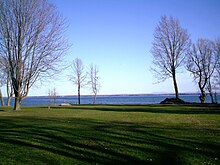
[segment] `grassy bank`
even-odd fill
[[[109,105],[85,106],[59,107],[51,107],[50,111],[47,107],[24,107],[22,111],[14,112],[10,110],[12,108],[0,108],[0,164],[100,164],[220,164],[220,107],[214,106],[179,106],[145,105]]]

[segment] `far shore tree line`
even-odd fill
[[[155,74],[156,78],[160,81],[164,81],[169,78],[172,78],[176,97],[178,100],[179,96],[178,84],[176,76],[179,68],[183,67],[190,72],[192,76],[194,81],[198,86],[200,93],[199,100],[200,98],[201,103],[204,103],[206,99],[206,95],[209,94],[211,98],[212,103],[217,103],[217,98],[216,94],[220,91],[220,38],[213,41],[205,38],[200,38],[194,43],[191,42],[190,37],[186,29],[182,28],[178,20],[172,17],[168,18],[166,16],[162,16],[155,30],[154,35],[154,40],[152,44],[151,52],[153,56],[153,65],[152,69]]]
[[[10,105],[11,98],[15,97],[14,110],[21,110],[21,101],[27,97],[31,88],[36,82],[49,79],[62,69],[61,61],[69,47],[67,41],[62,34],[67,29],[67,22],[57,10],[57,8],[47,0],[39,0],[35,1],[25,0],[20,1],[16,0],[1,0],[0,3],[0,98],[3,106],[4,104],[1,88],[5,84],[8,98],[7,105]],[[159,22],[155,30],[153,43],[151,53],[152,51],[154,67],[153,70],[161,81],[172,78],[177,99],[179,96],[178,85],[176,76],[178,69],[184,66],[192,75],[200,90],[200,99],[203,104],[206,98],[206,94],[209,93],[212,99],[212,102],[216,102],[214,95],[215,92],[219,92],[220,80],[220,64],[219,60],[220,48],[220,39],[213,41],[201,38],[195,43],[191,43],[190,36],[187,31],[181,27],[179,21],[172,17],[168,18],[164,15]],[[91,65],[89,70],[86,74],[82,61],[77,57],[71,66],[73,71],[70,80],[77,86],[78,94],[78,102],[80,105],[80,89],[89,84],[94,96],[93,102],[95,103],[96,98],[100,85],[98,79],[98,69],[95,65]],[[86,82],[86,76],[88,80]]]

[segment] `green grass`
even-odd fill
[[[202,106],[152,105],[99,105],[95,106],[89,105],[82,106],[62,107],[51,107],[50,111],[47,107],[23,107],[23,110],[14,112],[12,108],[4,107],[0,108],[0,164],[66,164],[166,164],[220,164],[220,106]]]

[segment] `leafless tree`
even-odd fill
[[[67,47],[66,42],[62,36],[62,32],[66,29],[65,21],[57,11],[54,5],[50,4],[47,0],[2,0],[0,3],[0,56],[5,59],[5,67],[8,67],[10,80],[14,91],[15,99],[14,110],[19,110],[23,99],[28,95],[30,89],[37,80],[41,77],[50,75],[56,70],[62,56]]]
[[[199,87],[201,94],[199,98],[200,98],[201,103],[204,103],[206,99],[206,89],[209,84],[210,86],[210,81],[212,76],[215,71],[217,65],[218,57],[214,51],[214,43],[211,41],[207,39],[197,39],[199,40],[195,43],[197,44],[193,44],[190,50],[187,55],[186,68],[187,70],[191,72],[193,76]]]
[[[70,75],[70,81],[72,81],[76,86],[77,84],[78,98],[78,104],[80,104],[80,94],[81,88],[85,86],[86,84],[86,75],[85,71],[84,66],[81,59],[79,58],[75,58],[77,59],[73,60],[73,62],[71,66],[73,73],[72,71],[72,75]]]
[[[89,78],[90,78],[88,83],[90,84],[92,93],[93,93],[93,104],[95,104],[97,96],[97,94],[101,86],[100,87],[99,77],[98,75],[99,71],[96,65],[91,64],[90,66],[89,73]]]
[[[219,93],[220,91],[220,39],[218,39],[214,41],[213,56],[212,58],[214,58],[213,61],[215,63],[216,63],[214,70],[214,72],[212,76],[211,76],[209,80],[206,89],[207,87],[207,91],[208,91],[211,98],[212,103],[217,103],[218,99],[217,101],[217,93]]]
[[[55,86],[52,91],[50,88],[48,91],[49,101],[49,105],[51,105],[52,101],[50,100],[53,100],[53,104],[56,105],[56,102],[57,94]]]
[[[179,98],[179,95],[177,81],[176,77],[177,69],[183,65],[183,62],[185,57],[184,55],[187,49],[189,48],[190,44],[190,38],[188,32],[180,26],[180,24],[178,20],[171,17],[169,19],[165,16],[163,16],[159,22],[159,23],[156,28],[154,34],[154,40],[152,44],[152,50],[151,50],[153,57],[153,62],[154,66],[152,69],[156,76],[158,80],[163,81],[164,81],[169,78],[172,78],[176,96],[176,98]]]

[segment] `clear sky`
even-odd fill
[[[215,39],[220,37],[220,0],[50,0],[51,3],[55,4],[62,15],[67,18],[69,25],[68,29],[65,34],[72,46],[67,53],[65,58],[69,63],[77,57],[81,58],[85,66],[89,66],[92,63],[97,65],[99,69],[100,82],[102,87],[99,94],[134,94],[157,93],[174,93],[172,81],[171,79],[159,84],[155,84],[156,80],[150,70],[152,64],[152,60],[150,51],[152,44],[154,30],[162,15],[172,16],[179,19],[181,26],[187,29],[191,37],[192,41],[196,41],[200,37],[211,39]],[[56,78],[50,82],[44,82],[31,89],[30,95],[47,95],[49,88],[56,88],[59,95],[77,95],[76,87],[68,80],[69,70],[65,70]],[[192,81],[192,77],[183,69],[178,75],[179,92],[196,92],[199,90]],[[82,89],[82,94],[91,94],[88,88]]]

